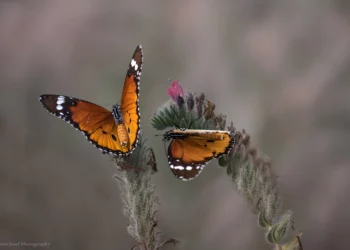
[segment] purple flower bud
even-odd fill
[[[194,94],[190,92],[189,91],[189,96],[187,98],[187,105],[188,111],[192,111],[194,107]]]
[[[181,108],[184,106],[184,98],[183,97],[179,95],[177,98],[177,103],[180,109]]]

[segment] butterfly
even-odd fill
[[[190,180],[198,176],[208,162],[225,154],[228,154],[235,143],[233,132],[228,131],[212,130],[179,129],[175,129],[167,132],[163,135],[163,141],[171,141],[168,148],[168,162],[171,170],[176,177],[182,180]]]
[[[126,155],[132,152],[135,148],[139,139],[140,125],[139,98],[139,88],[140,76],[142,71],[143,55],[141,44],[136,48],[128,68],[121,97],[120,105],[117,104],[112,106],[112,112],[96,104],[76,98],[62,95],[51,95],[46,94],[39,97],[39,100],[46,109],[54,115],[64,120],[83,133],[89,141],[104,153],[108,153],[116,155]]]

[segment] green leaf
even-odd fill
[[[258,223],[261,227],[266,228],[271,226],[271,221],[266,217],[264,212],[263,211],[259,213],[258,219]]]
[[[190,111],[183,106],[179,107],[174,104],[166,104],[160,108],[158,112],[154,115],[151,122],[153,127],[158,130],[163,130],[167,128],[173,128],[200,129],[214,129],[213,122],[204,118],[204,116],[196,117],[198,116],[194,110]]]
[[[279,222],[272,227],[267,234],[267,239],[270,243],[279,244],[286,234],[291,224],[291,220],[292,214],[290,211],[287,211],[282,217]]]

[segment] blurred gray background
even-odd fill
[[[303,241],[305,249],[348,249],[348,236],[350,228],[349,164],[350,112],[350,2],[343,0],[299,0],[293,1],[255,0],[127,1],[105,0],[0,0],[0,160],[0,242],[51,242],[50,249],[61,250],[130,249],[136,242],[126,233],[127,219],[123,215],[119,189],[112,177],[116,170],[109,157],[92,147],[81,134],[43,109],[37,99],[40,94],[48,93],[69,95],[97,103],[108,108],[119,101],[128,63],[136,46],[142,44],[144,51],[144,65],[141,80],[141,95],[142,129],[157,154],[159,172],[154,177],[161,204],[158,220],[165,238],[172,237],[181,241],[180,245],[166,249],[193,250],[272,249],[264,240],[264,231],[257,226],[257,218],[250,211],[250,204],[239,195],[223,170],[211,163],[196,180],[184,183],[175,178],[168,168],[163,144],[150,124],[152,113],[167,100],[168,78],[179,80],[186,91],[202,92],[215,103],[217,112],[225,113],[238,129],[245,129],[251,134],[253,143],[264,153],[272,158],[273,166],[278,176],[285,209],[291,209],[294,213],[295,227],[304,232]]]

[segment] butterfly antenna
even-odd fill
[[[168,156],[167,152],[166,151],[166,145],[165,141],[163,141],[164,151],[166,156]]]

